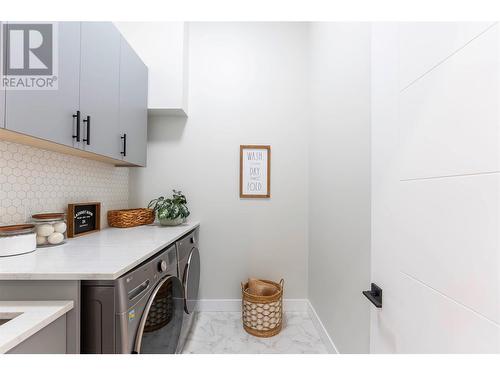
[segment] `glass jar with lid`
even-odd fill
[[[41,213],[32,215],[32,222],[36,227],[36,239],[37,247],[56,246],[66,242],[66,235],[67,225],[64,213]]]
[[[35,225],[31,224],[20,224],[14,225],[0,226],[0,257],[18,255],[28,253],[36,250],[36,244]]]

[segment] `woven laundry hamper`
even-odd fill
[[[243,326],[246,332],[257,337],[270,337],[274,336],[280,332],[282,328],[283,306],[283,291],[284,281],[282,278],[279,283],[267,280],[260,280],[276,287],[278,291],[272,295],[266,296],[251,294],[248,290],[248,283],[241,283],[242,291],[242,314]]]

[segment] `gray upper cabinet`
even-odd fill
[[[122,155],[123,159],[137,165],[146,166],[147,134],[147,104],[148,82],[148,70],[142,61],[122,36],[121,40],[120,59],[120,125],[122,145]]]
[[[5,126],[5,89],[0,87],[0,128],[4,128]],[[0,31],[3,27],[4,22],[0,22]],[[5,46],[5,44],[3,40],[1,40],[0,43],[1,46]],[[3,35],[1,31],[0,32],[0,35]]]
[[[146,66],[123,38],[112,22],[58,22],[56,27],[52,29],[58,43],[53,43],[55,53],[51,63],[53,70],[47,77],[58,84],[49,89],[0,89],[0,128],[41,139],[44,147],[93,158],[104,155],[103,161],[123,165],[137,165],[144,166],[146,162],[148,74]],[[25,24],[5,23],[20,40],[26,39]],[[30,61],[32,51],[23,54],[14,59],[19,69],[26,69],[26,61]],[[2,40],[3,58],[9,62],[6,40]],[[17,137],[29,145],[34,139],[29,137]],[[17,133],[2,131],[1,135],[10,136]],[[15,71],[12,77],[19,75]]]
[[[120,43],[121,35],[114,25],[108,22],[81,22],[81,48],[80,59],[81,63],[80,84],[80,108],[82,119],[82,141],[84,150],[121,160],[121,145],[119,131],[119,85]]]
[[[57,69],[53,72],[57,79],[57,89],[49,90],[8,90],[5,94],[6,98],[5,105],[5,127],[10,130],[70,146],[77,146],[76,141],[73,137],[76,131],[76,121],[73,117],[79,106],[80,36],[80,24],[76,22],[59,22],[57,35],[58,60]]]
[[[5,126],[5,89],[0,88],[0,128],[4,128]]]

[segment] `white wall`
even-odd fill
[[[307,298],[307,292],[307,117],[310,111],[307,106],[307,61],[308,25],[299,23],[191,23],[190,27],[189,118],[150,117],[148,140],[148,167],[130,171],[131,205],[144,206],[151,199],[162,194],[169,194],[172,188],[180,189],[187,195],[193,219],[201,220],[200,240],[202,261],[201,299],[240,298],[240,282],[250,276],[285,280],[285,298]],[[240,144],[268,144],[272,147],[270,199],[240,199],[238,190],[239,166],[239,148]]]
[[[372,188],[372,279],[383,287],[384,305],[382,310],[371,309],[371,351],[379,353],[479,353],[500,352],[500,263],[498,233],[499,223],[499,124],[499,34],[498,26],[482,23],[411,23],[407,24],[375,24],[373,28],[372,53]]]
[[[340,353],[366,353],[369,349],[369,303],[360,292],[369,288],[370,264],[370,25],[361,23],[312,23],[310,33],[311,71],[311,107],[312,119],[309,129],[311,133],[309,179],[309,298]]]

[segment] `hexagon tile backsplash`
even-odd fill
[[[0,141],[0,225],[22,223],[30,219],[32,213],[43,212],[67,212],[67,203],[98,201],[102,203],[101,210],[101,227],[107,226],[106,214],[109,209],[120,209],[128,207],[128,168],[118,168],[108,164],[31,147],[14,143]]]

